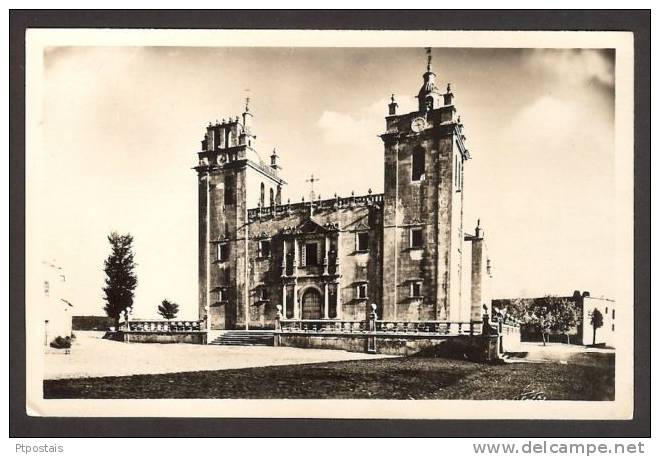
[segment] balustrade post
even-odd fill
[[[376,340],[376,321],[378,317],[376,312],[377,306],[374,302],[371,305],[371,311],[368,316],[367,352],[370,353],[377,353]]]
[[[282,309],[283,309],[281,305],[277,305],[277,312],[275,318],[275,328],[274,339],[273,343],[275,347],[279,347],[281,344],[281,333],[282,327],[281,329]]]

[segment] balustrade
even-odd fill
[[[188,332],[203,331],[201,321],[190,321],[174,320],[170,321],[156,320],[134,320],[136,321],[122,322],[119,327],[119,331],[144,332],[158,332],[162,333],[183,332]]]
[[[248,209],[248,219],[252,219],[273,217],[301,210],[307,210],[311,204],[317,209],[342,208],[358,205],[377,204],[382,204],[384,200],[384,194],[368,194],[368,195],[344,197],[339,197],[311,202],[288,203],[266,207],[267,206]]]
[[[396,334],[463,335],[477,335],[481,333],[482,327],[482,322],[423,321],[376,320],[374,328],[376,333]],[[363,333],[369,331],[369,320],[313,320],[283,319],[280,324],[282,332],[287,333],[301,332],[306,333]]]

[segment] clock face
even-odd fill
[[[425,119],[421,117],[416,117],[418,118],[413,119],[411,123],[411,129],[415,132],[419,132],[425,129],[426,127],[426,123]]]

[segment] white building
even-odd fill
[[[62,268],[51,262],[42,261],[42,289],[41,300],[43,308],[44,324],[44,345],[47,346],[58,336],[65,337],[72,335],[72,322],[73,306],[67,297],[69,297],[67,288],[66,277]]]
[[[582,323],[583,327],[582,336],[582,345],[603,344],[614,347],[615,343],[615,301],[610,299],[584,296],[582,310]],[[595,338],[594,342],[594,330],[591,324],[592,313],[598,308],[603,317],[603,323],[602,327],[596,329]]]

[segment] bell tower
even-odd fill
[[[256,138],[253,127],[253,116],[250,110],[248,97],[243,115],[231,117],[207,126],[198,157],[198,165],[194,167],[198,178],[198,226],[199,254],[198,258],[199,318],[206,321],[207,329],[212,330],[248,328],[249,291],[247,283],[248,259],[248,206],[264,206],[263,188],[277,189],[278,201],[281,196],[281,188],[285,183],[278,174],[280,168],[273,158],[271,164],[264,162],[255,148]]]
[[[386,132],[380,136],[384,143],[384,149],[383,280],[383,318],[407,320],[443,320],[458,319],[461,303],[461,284],[463,229],[463,167],[470,154],[465,147],[461,124],[456,115],[451,86],[442,94],[436,84],[437,75],[432,71],[430,47],[427,51],[427,66],[418,95],[418,110],[404,114],[396,114],[397,105],[393,96],[386,119]]]

